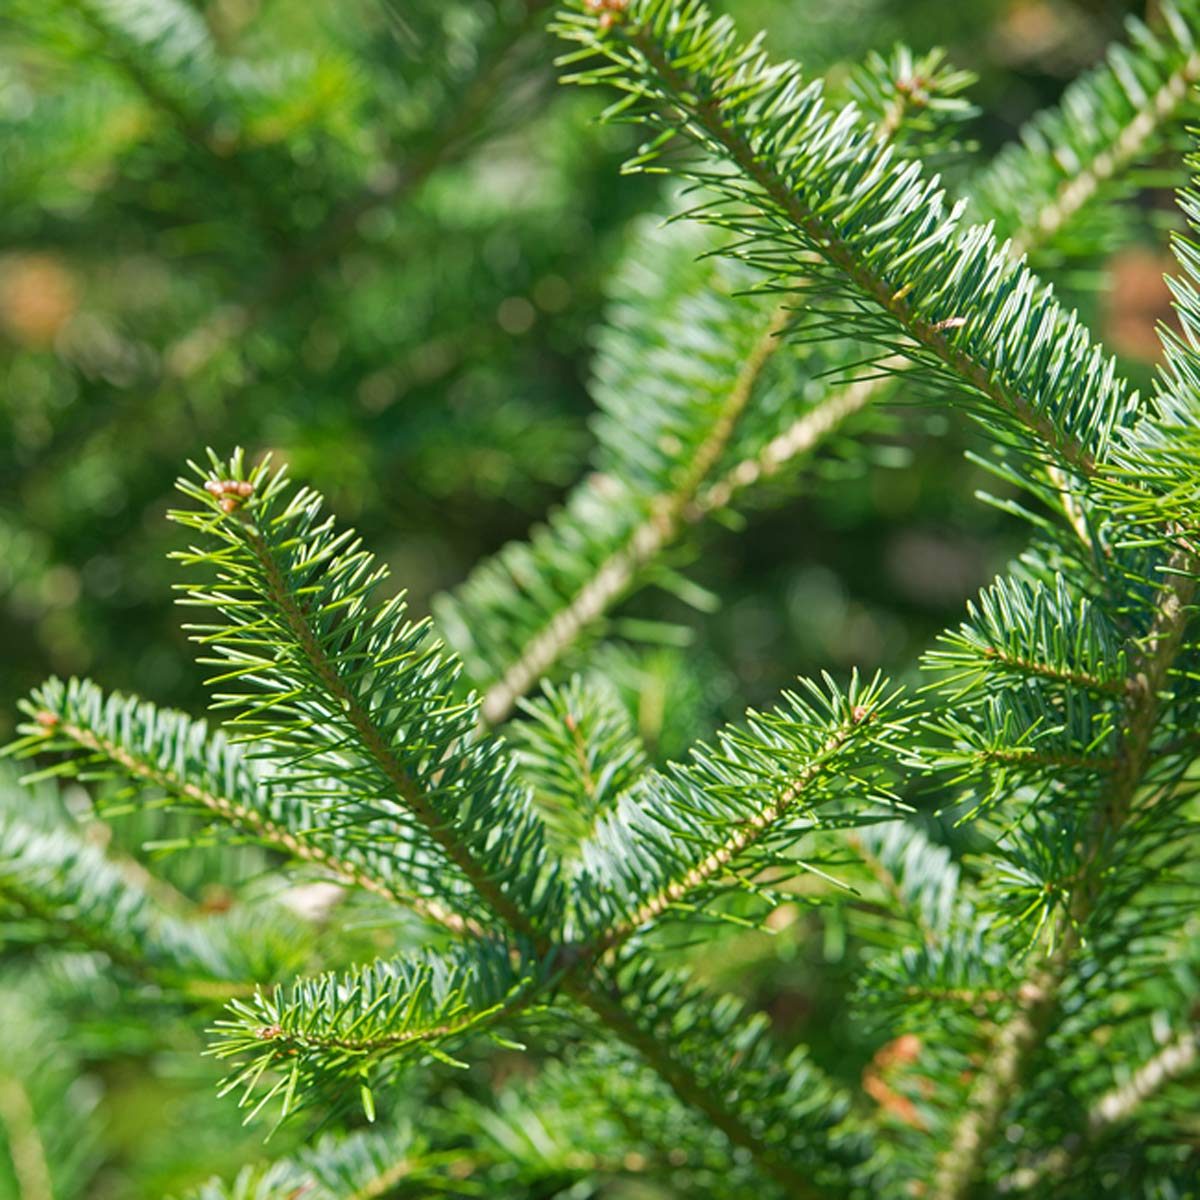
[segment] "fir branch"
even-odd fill
[[[222,1083],[222,1094],[241,1091],[239,1104],[251,1107],[251,1116],[278,1097],[284,1118],[312,1100],[315,1089],[327,1081],[358,1077],[368,1118],[375,1115],[368,1076],[371,1069],[407,1056],[428,1055],[452,1063],[447,1052],[470,1035],[544,1004],[548,986],[538,963],[503,943],[479,941],[454,947],[445,956],[424,952],[296,982],[231,1003],[211,1031],[217,1036],[209,1053],[236,1060],[236,1068]],[[278,1072],[271,1085],[259,1090],[265,1072]]]
[[[828,692],[808,682],[808,698],[785,693],[784,704],[768,714],[749,713],[745,727],[722,730],[714,747],[698,746],[690,762],[674,766],[636,786],[580,849],[581,865],[572,882],[573,918],[585,958],[594,959],[609,952],[686,900],[691,904],[770,865],[785,866],[773,849],[781,843],[793,846],[799,834],[821,826],[854,820],[861,806],[888,802],[883,764],[907,725],[905,715],[881,678],[864,684],[856,678],[844,694],[827,681]],[[835,802],[839,811],[827,814],[822,808]],[[793,871],[804,869],[794,860],[788,864]]]
[[[1153,622],[1128,675],[1121,725],[1120,748],[1111,784],[1093,813],[1091,827],[1082,855],[1084,882],[1074,893],[1068,920],[1059,932],[1057,945],[1045,961],[1034,966],[1020,990],[1018,1010],[998,1031],[987,1066],[970,1094],[969,1108],[955,1129],[951,1144],[939,1162],[933,1195],[938,1200],[962,1200],[969,1194],[1032,1058],[1048,1031],[1062,987],[1069,974],[1101,886],[1106,849],[1131,813],[1150,760],[1151,740],[1162,704],[1162,693],[1186,632],[1190,605],[1196,592],[1195,561],[1190,551],[1178,551],[1168,563]]]
[[[1183,5],[1167,4],[1162,12],[1169,31],[1159,39],[1133,18],[1128,26],[1136,57],[1119,44],[1107,51],[1109,64],[1072,83],[1058,105],[1037,114],[1020,132],[1018,140],[972,180],[968,192],[971,214],[977,221],[992,221],[1014,260],[1038,250],[1075,225],[1082,211],[1109,185],[1120,180],[1135,163],[1143,161],[1184,113],[1187,96],[1200,75],[1200,61],[1190,29],[1194,0]],[[812,414],[805,414],[754,457],[732,467],[702,508],[723,508],[737,491],[777,472],[793,457],[812,448],[812,419],[823,425],[818,437],[844,417],[860,410],[882,393],[886,379],[864,379],[836,393]],[[908,359],[895,357],[880,364],[881,372],[892,373],[908,367]],[[1092,538],[1077,513],[1068,513],[1083,544],[1090,545]],[[1070,508],[1070,489],[1064,476],[1057,479],[1064,503]],[[1141,90],[1132,81],[1135,72],[1142,72]],[[894,102],[908,101],[909,94],[901,91]],[[1031,201],[1041,198],[1041,207],[1031,207]]]
[[[649,516],[632,530],[624,544],[596,570],[591,579],[540,633],[536,634],[498,680],[487,689],[480,707],[486,723],[496,725],[505,719],[516,703],[578,637],[581,630],[595,621],[628,589],[638,570],[657,557],[683,530],[689,510],[701,487],[725,450],[739,417],[749,403],[755,387],[778,344],[790,313],[786,304],[777,305],[762,334],[731,386],[725,403],[693,457],[686,474],[672,490],[654,497]]]
[[[189,551],[188,561],[208,564],[219,576],[217,589],[190,589],[195,602],[219,607],[228,624],[198,630],[221,651],[222,678],[241,681],[246,690],[227,697],[247,731],[268,727],[280,771],[328,769],[350,793],[369,787],[374,811],[384,784],[455,866],[496,917],[531,948],[529,960],[502,943],[460,948],[462,967],[436,967],[445,979],[416,1018],[404,1006],[423,996],[432,965],[398,963],[399,982],[367,976],[298,983],[294,995],[235,1006],[219,1050],[244,1060],[230,1084],[249,1089],[274,1062],[286,1070],[256,1103],[281,1095],[287,1111],[325,1076],[361,1072],[382,1058],[422,1049],[437,1053],[478,1027],[516,1014],[560,989],[599,1014],[618,1036],[647,1051],[647,1039],[597,996],[585,970],[634,931],[632,925],[601,945],[558,948],[548,929],[509,896],[515,883],[532,902],[539,884],[523,854],[541,843],[518,824],[514,834],[497,836],[496,822],[528,821],[525,798],[494,765],[500,750],[475,736],[473,706],[447,702],[448,667],[426,647],[424,630],[402,626],[398,600],[374,607],[368,597],[380,574],[350,535],[337,533],[309,492],[291,493],[280,477],[268,478],[262,468],[245,481],[237,458],[227,465],[216,460],[205,487],[182,485],[202,508],[176,517],[219,541],[219,551]],[[730,827],[738,810],[767,792],[776,794],[778,816],[798,802],[815,806],[823,794],[873,793],[872,745],[886,743],[899,726],[885,715],[891,699],[877,681],[829,697],[815,690],[825,714],[793,697],[790,712],[754,718],[747,731],[723,734],[719,754],[735,765],[735,784],[720,757],[701,758],[648,812],[656,822],[677,822],[699,803],[709,808],[707,841],[684,851],[700,855],[699,874],[684,890],[693,893],[755,842],[784,835],[782,821],[760,822],[747,807],[752,833]],[[647,1059],[689,1103],[714,1104],[681,1064]],[[455,761],[464,754],[487,754],[488,771],[467,790],[453,786],[464,774]],[[484,994],[457,983],[463,970],[475,974],[480,953],[490,955]],[[464,794],[488,817],[486,857],[463,805]],[[579,875],[581,896],[602,883],[594,854]],[[495,854],[501,845],[517,857],[498,875]],[[768,1147],[749,1141],[750,1149],[777,1175]],[[745,1131],[737,1123],[729,1125],[735,1144],[747,1145]],[[678,854],[662,863],[661,878],[681,862]],[[836,747],[822,747],[832,732],[840,733]]]
[[[1122,1083],[1116,1085],[1098,1099],[1088,1110],[1083,1138],[1053,1148],[1029,1166],[1020,1168],[1000,1182],[1000,1190],[1006,1194],[1032,1191],[1048,1181],[1072,1178],[1074,1162],[1085,1149],[1134,1117],[1142,1105],[1167,1086],[1194,1073],[1200,1065],[1200,1031],[1190,1027],[1177,1034],[1141,1065]]]
[[[720,475],[708,481],[664,534],[652,517],[622,532],[618,543],[577,587],[562,609],[550,612],[548,621],[512,651],[499,677],[489,685],[483,713],[492,725],[507,719],[515,699],[552,666],[590,623],[594,623],[637,582],[638,573],[687,529],[729,505],[741,491],[776,474],[796,458],[811,451],[840,424],[881,398],[890,378],[912,365],[909,357],[890,356],[876,365],[880,377],[862,379],[831,391],[760,448],[739,461],[721,463]],[[1122,138],[1107,121],[1089,129],[1090,144],[1115,178],[1153,145]],[[888,95],[912,101],[912,91],[898,86],[909,76],[925,81],[932,96],[951,95],[962,82],[955,73],[912,69],[906,76],[902,51],[896,62],[875,64],[888,82]],[[564,553],[578,539],[566,520],[550,523],[543,546],[535,535],[532,562],[513,560],[513,575],[529,590],[528,572],[548,573],[540,560]],[[455,644],[469,658],[469,639],[476,636],[481,617],[469,584],[463,595],[461,614],[444,604],[439,616]],[[1062,506],[1082,544],[1091,548],[1092,538],[1067,473],[1051,462],[1043,466],[1054,486],[1054,501]],[[1019,224],[1023,211],[1012,208],[990,214],[1014,259],[1034,230]],[[1114,82],[1100,73],[1071,93],[1070,111],[1100,106]],[[874,78],[856,88],[870,115],[886,123],[888,105],[876,103],[881,81]],[[1076,128],[1071,117],[1051,110],[1035,120],[1036,128]],[[1058,214],[1063,225],[1069,224],[1079,210],[1063,200]],[[489,663],[471,666],[477,678],[487,679],[497,664],[495,655]],[[972,194],[993,191],[987,173],[971,188]],[[1155,117],[1165,122],[1178,116],[1176,109],[1155,108]],[[779,341],[797,337],[795,331],[784,331]],[[1031,145],[1037,140],[1032,130],[1023,135]],[[669,511],[673,497],[666,495],[662,503]],[[618,502],[614,483],[609,507]]]
[[[439,1049],[479,1026],[517,1013],[558,987],[591,1006],[592,989],[581,975],[596,953],[560,954],[545,925],[532,914],[540,892],[541,842],[522,793],[511,788],[506,768],[496,766],[500,749],[476,738],[473,706],[448,701],[451,670],[427,645],[424,629],[402,625],[399,600],[373,606],[369,595],[381,574],[350,534],[336,532],[308,491],[291,492],[281,476],[268,477],[262,467],[245,480],[237,457],[228,464],[216,460],[204,486],[180,485],[202,508],[175,517],[218,541],[217,551],[191,550],[184,558],[217,571],[217,588],[189,588],[193,602],[219,608],[227,623],[197,630],[221,652],[222,679],[240,681],[245,690],[225,697],[246,730],[269,727],[280,771],[328,769],[350,792],[368,789],[376,812],[382,787],[418,818],[413,831],[426,833],[503,924],[529,945],[537,976],[506,943],[461,947],[461,967],[398,963],[399,982],[360,973],[345,981],[300,982],[294,995],[235,1006],[219,1051],[249,1060],[229,1083],[252,1091],[258,1079],[277,1060],[289,1069],[257,1102],[281,1095],[286,1111],[324,1076],[364,1070],[377,1060],[409,1048]],[[817,731],[799,721],[809,710],[794,698],[793,717],[760,718],[751,735],[728,734],[722,748],[743,760],[740,778],[777,780],[793,770],[815,787],[820,759],[807,769],[794,763],[818,749]],[[846,742],[885,742],[896,726],[880,716],[888,699],[879,681],[823,700]],[[715,761],[694,767],[692,804],[707,782],[714,833],[727,825],[718,815],[729,807],[725,769]],[[871,786],[867,763],[855,761],[863,782],[843,775],[823,785],[838,790]],[[466,994],[463,971],[489,981],[482,994]],[[701,1093],[674,1069],[671,1083],[695,1100]],[[529,908],[519,906],[507,890],[519,886]],[[425,1000],[426,980],[447,979]],[[414,1018],[406,1006],[419,1001],[429,1008]],[[634,1035],[619,1021],[612,1028],[621,1037]],[[493,964],[486,972],[477,965],[481,953]],[[600,1005],[610,1023],[619,1015]],[[487,830],[475,832],[486,812]],[[513,858],[496,860],[501,848]]]
[[[480,934],[479,926],[416,889],[403,887],[397,877],[398,858],[367,852],[351,840],[331,849],[335,834],[329,829],[319,830],[320,813],[300,796],[290,796],[282,781],[276,787],[252,759],[218,733],[210,735],[204,722],[114,693],[106,697],[92,682],[73,680],[66,684],[52,679],[36,691],[24,708],[33,721],[21,729],[27,739],[14,747],[26,755],[58,751],[80,756],[78,770],[91,774],[110,767],[126,778],[160,789],[169,796],[212,815],[286,857],[312,865],[346,886],[364,890],[409,909],[455,935]]]
[[[216,541],[217,550],[193,550],[181,558],[216,573],[217,587],[189,586],[189,602],[219,611],[225,623],[196,628],[199,640],[216,648],[220,679],[243,688],[220,697],[221,704],[240,710],[233,726],[247,733],[269,732],[279,772],[300,782],[323,774],[341,782],[346,796],[365,832],[378,833],[381,818],[428,850],[433,859],[423,878],[448,907],[468,906],[464,918],[498,920],[521,935],[532,937],[558,904],[557,886],[543,850],[545,828],[512,778],[512,762],[501,747],[475,735],[476,705],[452,700],[457,664],[441,657],[425,623],[407,624],[401,596],[378,604],[371,595],[385,574],[349,531],[338,532],[314,492],[290,489],[282,472],[271,477],[262,465],[246,480],[238,457],[226,465],[215,458],[205,487],[181,480],[181,489],[201,506],[172,516]],[[433,869],[438,859],[450,870]]]
[[[667,0],[641,0],[605,33],[598,33],[594,17],[564,17],[559,30],[614,64],[582,81],[607,80],[629,92],[627,106],[666,136],[682,133],[736,169],[733,174],[694,173],[726,199],[726,206],[702,212],[740,234],[739,254],[793,288],[796,257],[814,253],[830,268],[820,276],[821,287],[848,307],[837,315],[846,327],[908,356],[986,406],[1041,461],[1047,456],[1062,469],[1087,479],[1133,403],[1100,349],[1092,345],[1085,330],[1026,269],[1012,265],[987,229],[961,230],[962,205],[949,208],[939,188],[877,146],[852,107],[834,115],[825,108],[819,84],[804,84],[793,64],[770,65],[757,43],[740,47],[728,19],[712,20],[703,4],[688,4],[680,15]],[[1004,347],[1020,328],[1024,352],[1014,360]],[[656,155],[649,148],[638,165]]]
[[[485,689],[484,719],[493,726],[508,718],[515,703],[685,532],[728,501],[734,490],[776,470],[784,461],[814,448],[830,431],[866,403],[869,393],[856,387],[819,401],[738,470],[729,468],[748,417],[767,400],[785,350],[798,349],[788,330],[796,299],[773,303],[769,294],[754,291],[764,280],[730,260],[710,258],[720,246],[712,237],[698,238],[694,227],[639,237],[616,284],[611,325],[600,345],[595,371],[598,406],[599,476],[584,483],[542,530],[535,530],[529,549],[508,546],[497,562],[475,572],[457,601],[439,603],[439,621]],[[918,108],[927,137],[963,113],[951,97],[968,81],[962,73],[940,69],[938,54],[916,63],[901,49],[893,62],[880,62],[859,90],[902,94],[919,71],[927,93]],[[531,574],[540,575],[537,590],[559,593],[521,627],[512,614],[531,602]],[[562,567],[565,554],[593,559],[586,575]],[[631,510],[621,520],[596,516],[600,505]],[[711,261],[706,270],[688,269],[687,254]],[[804,346],[805,375],[812,376],[820,367]],[[585,523],[611,530],[611,537],[579,529]],[[757,463],[752,480],[743,477]]]

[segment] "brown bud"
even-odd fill
[[[851,712],[852,721],[856,724],[860,724],[871,718],[871,711],[866,705],[856,705]]]
[[[236,493],[241,497],[246,498],[252,495],[254,491],[254,485],[248,481],[239,481],[236,485]]]
[[[282,1027],[276,1024],[259,1027],[256,1031],[256,1036],[262,1040],[272,1040],[281,1037],[283,1033]]]
[[[219,502],[219,506],[223,512],[229,514],[234,512],[240,507],[241,503],[240,499],[235,496],[225,495]]]
[[[60,718],[54,713],[47,710],[40,710],[35,716],[36,723],[41,726],[44,730],[48,731],[52,730],[58,726],[60,722]]]
[[[205,490],[215,497],[221,496],[224,492],[224,488],[221,482],[214,480],[209,480],[204,483]]]

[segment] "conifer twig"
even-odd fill
[[[690,893],[721,874],[736,856],[768,834],[793,807],[802,801],[806,789],[820,774],[828,758],[844,746],[850,737],[854,725],[871,719],[871,712],[861,712],[851,717],[852,723],[832,733],[820,750],[795,776],[784,790],[769,804],[747,821],[735,827],[726,840],[692,867],[683,878],[677,879],[646,899],[625,919],[608,929],[580,952],[589,960],[595,960],[617,948],[647,924],[655,920]]]
[[[650,561],[678,535],[691,516],[697,494],[719,460],[768,363],[781,344],[781,336],[790,312],[786,304],[778,305],[759,340],[730,389],[726,403],[698,451],[683,481],[673,490],[654,499],[649,517],[634,529],[624,546],[603,563],[571,603],[525,646],[524,651],[487,690],[481,703],[481,716],[488,725],[498,724],[510,715],[515,704],[573,642],[581,630],[601,616],[630,585],[638,569]]]
[[[633,23],[623,32],[673,94],[692,97],[693,114],[679,112],[673,120],[685,125],[693,119],[720,145],[745,178],[754,183],[771,205],[806,237],[841,274],[893,318],[909,337],[971,388],[994,403],[998,409],[1011,416],[1085,479],[1095,474],[1096,464],[1092,453],[994,373],[961,344],[946,335],[969,318],[953,317],[953,327],[946,321],[931,321],[914,309],[906,292],[865,265],[834,224],[809,207],[776,170],[726,117],[720,100],[706,87],[699,87],[671,62],[653,32],[643,24]]]
[[[287,586],[271,551],[257,531],[246,526],[247,541],[257,559],[269,589],[269,599],[284,616],[289,628],[313,669],[331,695],[337,699],[370,756],[395,790],[396,794],[418,819],[427,832],[496,914],[518,934],[530,936],[536,933],[532,921],[511,899],[482,863],[453,835],[423,792],[419,789],[401,764],[358,697],[345,685],[336,663],[330,660],[314,635],[305,614]]]
[[[1038,212],[1032,221],[1012,237],[1012,253],[1018,257],[1034,250],[1057,235],[1075,214],[1090,201],[1100,187],[1121,172],[1127,164],[1136,159],[1159,128],[1176,115],[1191,90],[1200,79],[1200,52],[1192,55],[1172,73],[1112,143],[1111,147],[1075,171],[1062,183],[1056,196]]]
[[[1053,1148],[1032,1164],[1018,1169],[1001,1181],[999,1190],[1005,1194],[1031,1191],[1047,1180],[1069,1178],[1073,1161],[1083,1149],[1131,1118],[1141,1105],[1169,1084],[1194,1072],[1200,1065],[1200,1030],[1189,1028],[1176,1035],[1133,1072],[1127,1080],[1109,1090],[1089,1109],[1083,1134]]]
[[[99,754],[120,767],[127,774],[202,807],[290,857],[319,867],[341,883],[370,892],[403,907],[459,936],[480,933],[476,925],[431,899],[401,892],[388,882],[377,877],[363,867],[340,858],[312,841],[301,837],[250,807],[215,792],[204,789],[172,772],[138,758],[121,745],[69,722],[59,722],[53,730],[86,750]]]
[[[1096,902],[1108,843],[1130,817],[1148,762],[1151,740],[1160,710],[1161,696],[1184,636],[1197,584],[1195,555],[1187,548],[1176,550],[1167,563],[1153,622],[1127,681],[1119,751],[1112,782],[1094,812],[1083,854],[1083,878],[1058,933],[1058,944],[1046,960],[1035,967],[1019,991],[1017,1012],[999,1029],[986,1065],[973,1089],[966,1109],[939,1164],[931,1200],[964,1200],[969,1195],[1035,1051],[1041,1045],[1055,1013],[1059,993],[1070,972],[1082,933]]]

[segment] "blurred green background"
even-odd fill
[[[181,531],[164,520],[176,475],[207,446],[273,452],[362,531],[424,614],[434,593],[457,585],[479,559],[526,532],[587,468],[590,349],[635,218],[665,206],[659,181],[618,174],[637,131],[597,124],[605,96],[558,86],[545,4],[525,0],[3,0],[0,13],[0,738],[12,731],[15,700],[49,673],[91,675],[105,685],[200,711],[205,697],[170,592]],[[902,409],[895,431],[868,457],[828,451],[762,499],[742,531],[712,530],[680,553],[689,575],[721,602],[694,609],[655,589],[636,595],[621,615],[676,627],[660,646],[614,641],[600,660],[634,705],[656,755],[675,754],[714,723],[772,695],[798,674],[881,665],[899,672],[1021,543],[1025,532],[971,497],[986,479],[962,457],[972,435],[964,422]],[[237,1130],[238,1113],[213,1095],[217,1065],[197,1057],[203,1038],[194,1020],[163,1021],[153,1003],[136,1012],[108,981],[89,979],[35,1029],[27,1005],[4,1026],[47,1060],[28,1067],[50,1090],[79,1089],[83,1109],[103,1093],[103,1133],[83,1195],[160,1195],[259,1154],[263,1129]],[[871,48],[948,46],[953,63],[977,72],[976,159],[983,161],[1120,35],[1123,17],[1146,6],[1111,0],[723,0],[745,29],[767,28],[772,48],[839,77]],[[1138,196],[1109,261],[1075,263],[1057,282],[1143,380],[1158,349],[1153,324],[1166,314],[1164,224],[1179,161]],[[757,935],[723,944],[708,973],[764,1005],[788,1035],[841,995],[836,953],[802,922],[766,954]]]
[[[0,735],[12,729],[12,701],[48,673],[82,673],[170,704],[201,705],[200,681],[171,603],[169,551],[180,536],[164,519],[176,474],[207,445],[273,451],[363,530],[425,612],[430,594],[455,585],[479,558],[524,531],[580,475],[589,443],[588,351],[632,218],[662,204],[656,180],[618,175],[636,131],[596,124],[603,97],[557,86],[544,6],[524,0],[347,0],[336,4],[275,0],[5,0],[0,20]],[[891,469],[855,475],[831,465],[819,487],[800,481],[742,534],[708,537],[693,575],[723,599],[720,610],[701,616],[650,592],[626,610],[688,625],[718,706],[733,711],[815,666],[904,664],[1015,545],[1014,533],[969,497],[976,480],[961,459],[961,431],[937,438],[912,429],[915,455],[891,455]],[[971,127],[983,158],[1099,54],[1137,4],[1057,0],[841,0],[727,0],[722,6],[818,72],[839,72],[873,47],[942,45],[981,78],[972,96],[986,114]],[[1134,358],[1153,352],[1152,311],[1127,318],[1116,347]],[[1082,279],[1082,303],[1103,309],[1103,276]],[[1148,251],[1149,309],[1161,304],[1154,253]],[[683,669],[665,653],[661,670]]]

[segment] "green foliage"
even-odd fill
[[[384,1195],[394,1196],[452,1194],[457,1185],[451,1181],[436,1159],[422,1153],[423,1148],[407,1126],[385,1131],[355,1134],[341,1139],[326,1137],[296,1157],[245,1168],[229,1183],[216,1177],[188,1194],[188,1200],[273,1200],[277,1197],[301,1194],[319,1200],[346,1200],[350,1197]]]
[[[1149,158],[1164,138],[1163,116],[1178,111],[1194,114],[1193,88],[1200,76],[1200,58],[1196,43],[1197,8],[1192,3],[1165,7],[1161,32],[1152,31],[1136,18],[1128,21],[1129,44],[1111,47],[1106,64],[1075,81],[1065,93],[1060,106],[1036,117],[1023,132],[1021,141],[998,154],[976,183],[972,216],[977,221],[994,221],[1002,232],[1022,230],[1015,242],[1038,266],[1049,266],[1065,258],[1083,259],[1106,248],[1120,237],[1119,211],[1112,204],[1129,192],[1129,176],[1120,170],[1122,158]],[[1064,220],[1068,213],[1086,206],[1087,213]]]
[[[213,611],[221,623],[189,626],[220,672],[211,679],[218,707],[234,711],[230,728],[249,741],[270,738],[272,759],[288,784],[321,801],[350,836],[376,836],[364,823],[387,821],[391,840],[415,844],[413,883],[471,918],[487,918],[480,902],[508,913],[521,909],[538,926],[552,921],[560,904],[558,886],[546,865],[544,829],[499,745],[476,736],[476,704],[455,699],[457,664],[441,655],[427,622],[408,623],[401,595],[378,603],[372,593],[386,573],[350,530],[338,530],[314,492],[289,487],[284,474],[261,465],[246,475],[238,455],[226,465],[213,456],[211,471],[181,488],[199,507],[174,513],[175,520],[209,539],[180,557],[187,566],[205,569],[206,579],[187,588],[187,603]],[[324,784],[337,779],[343,788],[332,798]],[[237,482],[246,493],[213,493]],[[483,885],[488,897],[473,895],[472,885]]]
[[[787,693],[779,707],[768,713],[749,712],[743,726],[721,730],[714,745],[699,744],[686,764],[673,764],[634,787],[580,848],[581,866],[574,880],[574,920],[586,939],[614,945],[674,908],[699,909],[715,891],[778,873],[785,875],[806,869],[794,851],[806,831],[828,825],[844,825],[881,816],[890,799],[883,765],[895,757],[904,739],[905,723],[885,682],[877,679],[863,685],[856,677],[844,693],[827,679],[825,688],[807,681],[807,696]]]
[[[1178,1100],[1200,1063],[1196,1031],[1197,508],[1200,393],[1200,193],[1184,191],[1177,311],[1160,376],[1144,398],[1058,290],[1024,263],[1085,264],[1115,242],[1131,170],[1171,143],[1195,73],[1193,5],[1165,6],[1161,33],[1134,24],[1130,38],[982,175],[965,162],[968,74],[902,46],[824,81],[776,60],[697,0],[570,0],[554,17],[575,81],[615,94],[606,115],[643,129],[629,171],[680,176],[665,231],[641,221],[613,284],[591,371],[596,447],[590,472],[527,542],[511,542],[426,620],[412,620],[382,558],[268,454],[210,456],[181,481],[173,557],[219,726],[73,677],[34,690],[14,745],[41,809],[0,805],[0,913],[15,990],[5,1019],[40,1043],[0,1069],[0,1182],[24,1196],[84,1194],[92,1181],[93,1094],[125,1055],[173,1063],[206,1023],[209,1057],[222,1063],[220,1120],[278,1118],[275,1162],[228,1143],[215,1180],[188,1166],[157,1190],[200,1197],[439,1195],[802,1197],[1187,1194],[1197,1169],[1193,1121]],[[686,569],[709,517],[731,524],[740,498],[805,460],[812,490],[859,488],[851,464],[923,442],[918,419],[868,409],[897,396],[975,418],[970,460],[994,479],[990,504],[1031,540],[927,651],[911,688],[868,668],[812,675],[728,721],[709,645],[692,654],[676,606],[616,608],[650,583],[702,613],[717,601]],[[182,189],[217,162],[230,176],[229,204],[283,243],[263,295],[248,297],[204,354],[217,359],[303,276],[314,249],[270,162],[298,145],[261,132],[287,110],[297,76],[265,78],[224,53],[220,21],[191,8],[91,2],[58,19],[19,9],[56,62],[106,49],[106,74],[139,92],[171,131]],[[379,194],[424,196],[399,222],[412,239],[491,204],[477,174],[546,75],[514,85],[541,6],[467,1],[396,14],[404,65],[388,83],[355,85],[355,112],[404,153],[395,171],[314,238],[355,241]],[[333,202],[329,181],[363,162],[343,106],[309,126],[314,214]],[[208,889],[128,844],[148,835],[157,849],[225,864]],[[757,955],[772,979],[727,996],[714,982]],[[656,659],[612,634],[676,644]],[[508,303],[498,320],[516,327],[529,313]]]
[[[0,1195],[18,1197],[42,1195],[67,1198],[85,1195],[96,1164],[96,1137],[90,1121],[98,1099],[95,1087],[80,1075],[80,1066],[69,1032],[54,1014],[39,1010],[38,1000],[45,1000],[30,989],[16,987],[16,980],[6,979],[0,1006],[8,1043],[0,1071],[0,1126],[4,1131],[4,1144],[0,1159]]]
[[[113,963],[137,978],[147,978],[177,992],[217,996],[251,989],[253,982],[287,975],[303,966],[305,945],[289,934],[286,922],[264,910],[257,914],[253,928],[237,922],[211,920],[203,927],[163,911],[145,891],[100,850],[63,830],[44,832],[23,827],[18,821],[5,821],[0,842],[0,891],[9,905],[39,917],[58,913],[65,942],[102,951]]]
[[[971,406],[1003,419],[1010,439],[1063,468],[1088,474],[1119,428],[1131,422],[1136,406],[1101,347],[1092,345],[1088,332],[1026,268],[1012,262],[987,229],[962,227],[962,209],[912,164],[900,164],[851,107],[836,112],[825,102],[820,81],[806,82],[795,64],[771,65],[758,42],[740,44],[731,20],[710,20],[701,8],[676,21],[669,5],[636,6],[628,19],[631,34],[603,35],[589,15],[563,21],[562,35],[583,42],[582,58],[601,51],[613,65],[579,81],[627,80],[628,97],[617,110],[628,119],[643,120],[658,132],[631,166],[648,167],[677,135],[692,137],[703,151],[737,169],[721,176],[701,167],[693,177],[712,186],[720,201],[701,214],[736,233],[739,256],[763,271],[782,289],[813,292],[811,325],[906,357]]]
[[[344,975],[328,975],[231,1003],[229,1016],[215,1023],[214,1054],[237,1059],[237,1068],[224,1083],[224,1091],[240,1091],[242,1105],[255,1100],[252,1115],[276,1097],[281,1097],[280,1112],[285,1117],[318,1094],[318,1085],[331,1079],[362,1078],[362,1106],[372,1120],[375,1112],[369,1081],[378,1075],[378,1063],[416,1054],[459,1066],[447,1052],[474,1030],[528,1007],[534,993],[532,972],[522,970],[505,946],[483,944],[469,951],[457,948],[446,958],[429,956],[376,963]],[[264,1074],[274,1069],[273,1082],[257,1095]]]
[[[21,752],[59,749],[74,755],[58,768],[74,770],[91,780],[110,778],[127,782],[135,789],[148,786],[162,790],[164,802],[192,811],[207,821],[203,831],[223,841],[255,842],[351,887],[362,888],[393,900],[420,906],[419,897],[409,889],[406,880],[417,865],[413,855],[389,853],[330,827],[316,840],[312,832],[329,806],[345,794],[309,780],[301,787],[274,772],[219,730],[210,731],[207,723],[121,694],[106,695],[90,681],[49,681],[36,691],[25,707],[35,732],[14,748]]]
[[[577,846],[592,830],[600,816],[613,808],[621,794],[631,788],[647,769],[645,753],[617,696],[574,675],[563,688],[544,682],[542,698],[521,704],[526,719],[512,725],[511,734],[522,774],[533,782],[535,802],[564,851]]]

